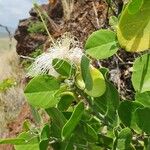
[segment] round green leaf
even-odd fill
[[[117,32],[117,34],[120,45],[128,51],[133,52],[137,52],[146,50],[150,48],[150,39],[149,41],[150,33],[150,0],[132,0],[126,7],[123,12],[119,20],[119,24]]]
[[[146,54],[136,59],[133,66],[132,82],[132,83],[134,87],[134,88],[137,92],[142,93],[148,91],[150,91],[150,54]]]
[[[60,87],[59,83],[54,77],[47,75],[41,75],[36,77],[30,81],[25,90],[25,95],[27,99],[28,103],[35,107],[46,108],[52,107],[56,105],[59,101],[60,100],[59,91],[59,87]]]
[[[106,85],[105,80],[101,72],[97,69],[93,67],[90,67],[90,71],[93,82],[93,86],[91,90],[85,89],[85,92],[90,96],[94,97],[98,97],[104,94],[106,90]]]
[[[83,80],[81,74],[77,75],[76,79],[76,83],[77,87],[85,91],[85,93],[89,95],[90,96],[94,97],[98,97],[104,94],[106,90],[106,85],[105,80],[103,75],[99,70],[92,66],[90,66],[90,74],[92,81],[93,85],[92,83],[92,89],[90,90],[87,89]]]
[[[116,53],[118,49],[117,42],[116,38],[117,39],[116,35],[113,31],[101,29],[101,30],[94,32],[93,32],[87,40],[85,45],[86,53],[87,54],[96,59],[104,59],[109,57]]]

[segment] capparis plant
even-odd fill
[[[147,51],[150,47],[150,0],[131,0],[124,8],[119,18],[112,17],[110,21],[112,24],[111,29],[101,29],[91,34],[87,40],[84,49],[84,54],[79,42],[74,39],[74,37],[67,33],[59,39],[55,41],[49,50],[38,57],[29,69],[28,75],[33,77],[26,87],[25,90],[25,95],[29,104],[32,106],[32,110],[36,121],[36,125],[33,125],[26,121],[23,126],[23,131],[17,138],[0,140],[0,144],[13,144],[16,150],[45,150],[49,149],[60,150],[98,150],[102,149],[113,150],[150,150],[150,53]],[[135,97],[132,101],[126,100],[122,101],[116,88],[108,79],[109,69],[101,67],[99,70],[92,65],[92,59],[101,60],[108,58],[115,54],[121,46],[123,48],[129,52],[137,52],[144,51],[146,52],[136,59],[133,65],[132,82],[135,92]],[[48,116],[46,121],[43,121],[38,109],[42,109],[44,113]]]

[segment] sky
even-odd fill
[[[32,0],[0,0],[0,24],[13,28],[16,28],[18,24],[19,20],[19,19],[23,19],[29,17],[29,13],[28,13],[29,11],[32,7]],[[47,3],[48,0],[35,0],[39,3]]]

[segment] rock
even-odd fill
[[[28,28],[31,21],[34,22],[36,22],[37,18],[31,17],[30,18],[22,20],[20,20],[18,27],[18,29],[16,31],[14,36],[17,41],[16,50],[19,55],[28,55],[45,42],[47,38],[47,36],[43,34],[38,33],[36,34],[32,34],[28,32]]]
[[[80,42],[84,43],[88,36],[90,34],[94,31],[99,29],[103,27],[105,23],[105,20],[107,12],[107,7],[105,3],[100,0],[92,0],[94,1],[88,0],[77,0],[74,4],[74,8],[72,14],[71,12],[71,17],[69,20],[65,20],[63,12],[63,8],[62,5],[61,0],[49,0],[49,4],[45,4],[40,6],[48,15],[47,22],[48,23],[47,28],[48,28],[50,33],[53,37],[54,39],[60,37],[63,33],[68,32],[72,33],[75,37],[77,37]],[[21,55],[28,55],[41,45],[45,45],[42,47],[48,48],[50,45],[48,38],[49,37],[44,34],[39,33],[35,34],[32,34],[28,32],[28,28],[31,21],[32,22],[40,21],[40,18],[37,13],[33,8],[29,13],[30,14],[30,18],[26,19],[20,21],[18,27],[15,34],[15,38],[17,41],[17,53]],[[97,10],[97,14],[95,14],[95,9],[94,11],[93,4]]]

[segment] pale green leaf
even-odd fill
[[[87,54],[96,59],[104,59],[109,57],[116,53],[118,49],[117,42],[116,38],[117,39],[116,35],[113,31],[101,29],[101,30],[94,32],[93,32],[87,40],[85,46],[86,54]]]
[[[56,105],[59,102],[60,98],[58,93],[60,92],[58,91],[60,86],[58,82],[54,77],[47,75],[41,75],[36,77],[30,81],[25,90],[25,95],[27,99],[28,103],[35,107],[46,108],[52,107]]]
[[[120,44],[122,48],[124,48],[128,51],[133,52],[137,52],[146,50],[150,48],[150,0],[133,0],[132,2],[131,0],[122,13],[122,14],[119,21],[119,26],[117,32],[118,39]]]

